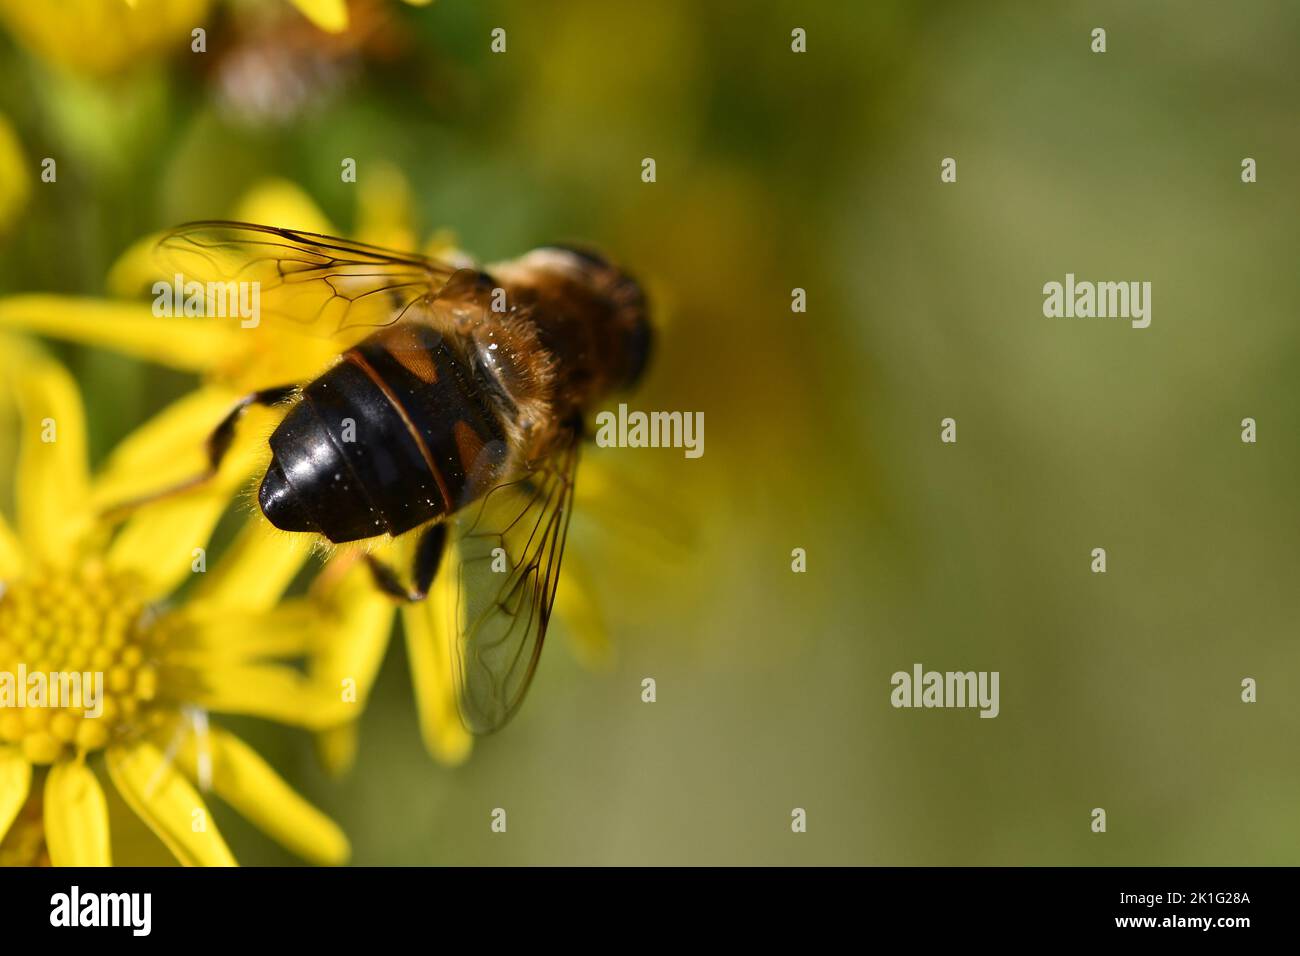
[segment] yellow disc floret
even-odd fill
[[[87,562],[74,570],[41,568],[5,585],[0,597],[0,742],[17,744],[31,764],[51,764],[68,755],[102,749],[125,729],[140,722],[157,691],[157,651],[162,632],[150,610],[139,579],[107,571],[101,562]]]

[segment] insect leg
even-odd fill
[[[291,396],[297,390],[297,385],[283,385],[260,390],[249,394],[240,399],[208,436],[206,442],[207,466],[204,471],[188,479],[151,493],[119,503],[105,510],[104,517],[110,520],[121,517],[142,505],[195,488],[212,479],[217,473],[234,440],[237,425],[246,410],[253,405],[271,406],[283,401]]]
[[[391,566],[369,555],[366,559],[376,586],[385,594],[405,602],[417,602],[423,600],[427,595],[439,568],[447,537],[447,525],[439,521],[422,532],[416,546],[412,570],[413,586],[409,588],[401,583],[397,574]]]

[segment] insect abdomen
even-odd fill
[[[302,397],[269,439],[274,458],[259,492],[259,502],[271,523],[285,530],[316,531],[336,543],[388,533],[396,535],[458,509],[491,486],[506,459],[502,425],[473,385],[473,370],[437,332],[411,323],[378,333],[345,354],[340,362],[304,389]]]

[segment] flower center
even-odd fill
[[[126,725],[138,720],[158,691],[157,650],[160,635],[138,579],[107,571],[100,561],[90,561],[73,570],[42,568],[8,584],[0,595],[0,741],[18,745],[27,759],[34,764],[50,764],[75,751],[86,752],[104,748]]]

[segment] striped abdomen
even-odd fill
[[[460,508],[495,485],[508,457],[498,395],[473,360],[432,329],[409,322],[377,333],[343,355],[341,361],[303,390],[303,395],[270,437],[273,459],[259,491],[259,503],[268,520],[281,530],[318,532],[336,544],[384,534],[396,535]]]

